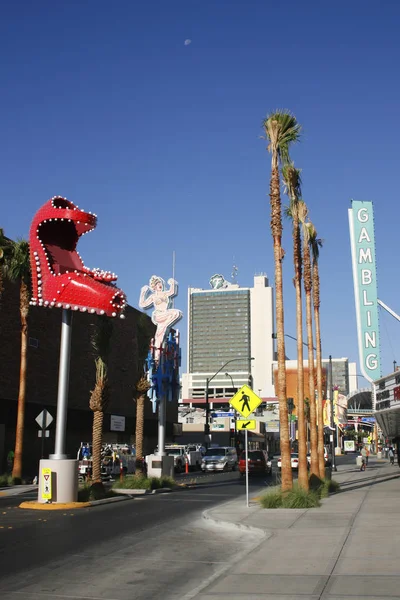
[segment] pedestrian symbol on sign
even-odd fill
[[[250,399],[250,398],[243,390],[242,392],[242,396],[240,400],[240,401],[242,404],[241,411],[242,413],[246,410],[250,412],[251,412],[250,403],[249,405]]]

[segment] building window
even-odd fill
[[[30,337],[28,339],[28,346],[35,348],[38,348],[39,343],[38,339]]]

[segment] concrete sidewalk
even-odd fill
[[[25,494],[30,492],[34,493],[35,492],[37,493],[38,486],[31,484],[29,485],[18,485],[7,487],[0,488],[0,497],[15,496]]]
[[[227,574],[221,576],[205,587],[195,596],[196,600],[302,600],[311,599],[340,600],[400,598],[400,471],[397,465],[391,466],[388,460],[377,460],[372,458],[365,473],[349,465],[340,467],[332,477],[341,484],[341,492],[323,501],[321,508],[301,510],[279,509],[263,509],[254,501],[246,508],[243,499],[235,500],[207,511],[205,518],[246,528],[260,528],[267,535],[252,552],[233,566]]]

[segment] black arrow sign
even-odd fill
[[[247,421],[249,422],[243,423],[242,428],[244,429],[248,427],[250,424],[251,426],[251,421]]]

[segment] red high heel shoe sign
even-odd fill
[[[119,316],[123,318],[123,311],[126,305],[126,295],[113,284],[117,279],[116,274],[96,269],[90,269],[85,266],[76,248],[79,238],[95,228],[97,223],[97,215],[84,211],[63,197],[55,196],[43,205],[34,216],[30,231],[30,254],[33,291],[31,305],[62,308],[114,317]]]

